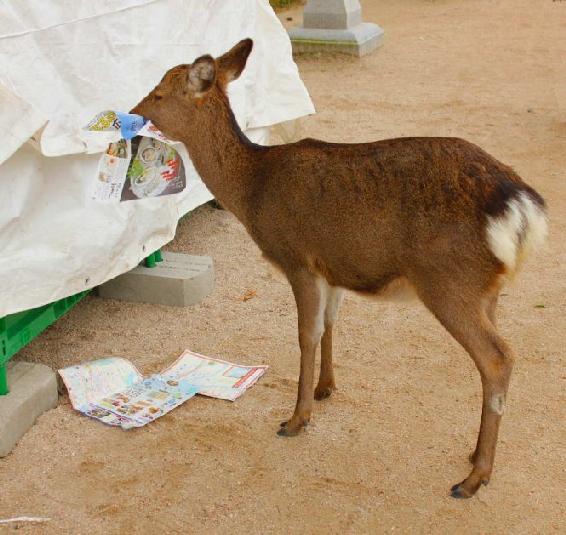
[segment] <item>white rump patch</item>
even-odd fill
[[[511,274],[517,271],[524,259],[532,252],[539,248],[545,241],[548,231],[547,217],[545,211],[525,193],[521,192],[517,197],[508,201],[504,213],[498,217],[488,217],[487,232],[488,245],[494,254],[505,266]]]

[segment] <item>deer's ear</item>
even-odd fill
[[[248,38],[241,41],[230,50],[218,59],[219,70],[222,72],[227,83],[228,83],[238,78],[242,72],[246,64],[246,62],[253,48],[253,40]]]
[[[208,55],[204,55],[196,60],[189,69],[187,82],[190,90],[195,93],[195,96],[201,96],[211,88],[216,79],[216,64],[214,58]]]

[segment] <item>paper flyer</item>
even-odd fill
[[[83,138],[87,139],[91,136],[101,135],[110,142],[108,148],[99,161],[98,172],[91,191],[91,198],[98,201],[119,202],[173,194],[183,191],[186,186],[186,174],[183,160],[174,146],[174,142],[166,138],[156,127],[139,115],[116,112],[110,110],[98,114],[84,127]]]
[[[208,357],[186,350],[174,363],[159,374],[144,378],[133,364],[125,359],[117,357],[105,358],[62,369],[59,372],[68,390],[72,406],[77,410],[88,416],[113,426],[119,426],[125,429],[143,426],[165,414],[197,394],[233,401],[239,397],[259,379],[267,370],[268,366],[242,366],[218,359]]]

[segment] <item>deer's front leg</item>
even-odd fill
[[[301,354],[300,372],[297,403],[293,415],[289,421],[282,424],[278,434],[282,436],[294,436],[304,427],[308,424],[311,416],[314,396],[314,375],[315,353],[323,331],[324,323],[324,312],[326,304],[326,295],[328,287],[325,281],[306,271],[301,271],[288,276],[296,300],[298,315],[298,327],[299,343]]]

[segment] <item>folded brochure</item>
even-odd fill
[[[93,200],[113,202],[128,201],[179,193],[185,189],[186,185],[185,163],[182,156],[178,151],[179,143],[168,139],[149,121],[139,115],[108,110],[98,114],[82,130],[80,135],[87,148],[93,145],[96,149],[101,144],[108,143],[106,151],[100,158],[96,178],[93,182],[90,195]]]
[[[186,350],[174,363],[159,374],[144,378],[134,365],[124,358],[116,357],[101,359],[62,369],[59,372],[68,390],[72,406],[84,414],[107,424],[124,428],[140,427],[158,418],[197,394],[233,401],[239,397],[264,374],[269,366],[242,366],[218,359],[208,357]]]

